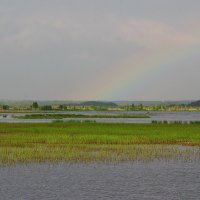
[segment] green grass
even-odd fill
[[[145,114],[129,115],[126,114],[122,115],[94,115],[78,114],[26,114],[28,115],[20,116],[13,116],[14,118],[25,119],[55,119],[72,118],[150,118],[149,116]]]
[[[192,157],[200,158],[200,124],[129,124],[107,123],[95,123],[89,122],[85,123],[77,122],[63,122],[61,123],[0,123],[0,165],[6,164],[49,161],[53,162],[58,161],[79,162],[118,161],[145,160],[158,159],[189,159]],[[180,145],[189,147],[180,148]],[[196,146],[196,148],[192,148],[189,146]]]

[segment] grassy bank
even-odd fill
[[[132,160],[163,159],[182,158],[186,159],[192,156],[200,157],[200,124],[127,124],[95,123],[89,122],[85,123],[77,122],[67,122],[65,123],[40,123],[36,124],[20,123],[0,123],[0,165],[5,164],[9,164],[21,162],[63,161],[87,162],[94,161],[115,161]],[[179,145],[188,146],[197,146],[197,151],[192,148],[180,148]]]
[[[33,115],[29,114],[28,115],[20,116],[13,116],[14,118],[25,119],[56,119],[73,118],[149,118],[149,116],[144,114],[130,115],[94,115],[78,114],[31,114]]]

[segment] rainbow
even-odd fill
[[[135,55],[131,56],[127,58],[118,65],[113,72],[111,72],[104,77],[100,77],[93,85],[89,90],[89,93],[87,93],[87,97],[91,99],[100,100],[112,99],[115,94],[127,87],[133,87],[133,89],[139,85],[144,83],[154,74],[160,72],[165,68],[178,62],[184,58],[189,56],[196,52],[198,44],[196,43],[192,45],[167,48],[166,50],[149,52],[143,53],[145,52],[140,52]],[[102,79],[103,81],[104,84],[102,84]]]

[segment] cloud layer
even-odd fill
[[[0,54],[1,64],[0,87],[1,93],[0,98],[23,98],[46,99],[144,99],[186,99],[199,98],[198,93],[191,91],[200,84],[196,74],[200,72],[199,64],[200,30],[197,26],[200,16],[196,8],[199,4],[198,1],[187,2],[178,0],[162,4],[155,0],[151,2],[147,1],[116,1],[112,0],[108,3],[97,1],[73,1],[41,1],[33,1],[29,4],[22,0],[17,3],[0,3]],[[153,65],[161,65],[163,73],[156,69],[152,75],[146,76],[147,80],[143,81],[144,71],[150,71],[154,69]],[[185,11],[176,12],[176,8],[180,3]],[[184,77],[180,76],[180,72],[187,75],[190,81],[186,83]],[[150,92],[151,88],[155,88],[159,84],[158,93]],[[160,62],[161,58],[170,61],[165,63]],[[168,77],[170,73],[176,74],[172,77]],[[111,96],[105,96],[110,91]],[[172,81],[175,86],[172,90]]]

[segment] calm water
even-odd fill
[[[150,162],[140,162],[112,164],[73,164],[71,165],[62,163],[53,165],[45,164],[19,165],[8,167],[0,167],[0,199],[5,200],[36,200],[40,199],[45,200],[94,200],[98,199],[135,200],[133,199],[142,200],[144,199],[149,200],[191,200],[189,199],[199,200],[200,194],[200,162],[195,162],[155,161]]]
[[[197,111],[193,112],[150,112],[149,114],[151,118],[139,118],[141,119],[132,118],[134,119],[126,118],[101,119],[97,118],[88,118],[86,119],[80,118],[71,119],[73,118],[68,119],[64,119],[65,121],[74,120],[78,120],[82,121],[87,120],[94,120],[98,122],[114,122],[133,123],[151,123],[152,120],[162,121],[166,120],[167,121],[200,121],[200,111]],[[147,112],[141,112],[121,111],[97,111],[99,112],[93,111],[85,111],[79,112],[75,111],[77,112],[60,112],[58,113],[67,114],[88,114],[93,115],[97,114],[108,115],[114,115],[133,114],[144,114]],[[3,118],[1,114],[0,117],[0,122],[51,122],[54,120],[50,119],[32,119],[34,120],[14,119],[13,120],[12,115],[21,115],[23,114],[19,114],[11,113],[10,115],[9,113],[7,118]]]

